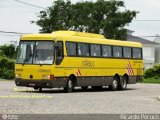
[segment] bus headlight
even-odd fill
[[[45,74],[44,76],[43,74],[42,79],[48,79],[48,78]]]
[[[16,74],[15,78],[16,77],[17,78],[21,78],[21,74]]]
[[[42,75],[42,79],[54,79],[54,75],[53,74],[48,76],[46,75]]]

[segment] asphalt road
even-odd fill
[[[32,88],[20,87],[16,87],[13,81],[12,82],[8,81],[0,81],[0,113],[3,114],[59,114],[81,114],[85,113],[85,114],[89,113],[106,114],[120,114],[133,113],[138,114],[136,113],[149,114],[160,114],[160,100],[157,99],[160,95],[160,84],[138,84],[128,85],[128,89],[124,91],[109,91],[106,87],[100,91],[95,91],[91,89],[87,90],[82,90],[78,88],[72,93],[65,93],[60,89],[45,89],[41,92],[36,91]]]

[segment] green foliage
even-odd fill
[[[111,1],[103,0],[97,0],[96,2],[88,1],[83,1],[73,4],[68,0],[67,1],[61,0],[56,0],[58,1],[54,1],[52,6],[43,11],[40,11],[39,16],[38,14],[39,19],[35,23],[39,26],[41,27],[40,31],[49,33],[53,31],[62,30],[70,30],[87,32],[104,34],[103,35],[107,38],[120,39],[126,39],[126,30],[124,26],[131,22],[134,17],[136,17],[136,11],[123,10],[121,9],[125,7],[123,1],[109,0]]]
[[[14,77],[14,73],[15,61],[16,55],[15,46],[11,45],[3,45],[1,46],[0,47],[0,77],[4,79],[13,79]]]
[[[3,73],[3,74],[2,78],[5,79],[14,79],[14,70],[5,70]]]
[[[13,79],[14,77],[14,70],[15,62],[12,60],[10,60],[6,58],[2,58],[0,61],[0,77],[4,79]]]
[[[155,65],[151,68],[146,70],[144,74],[144,78],[152,78],[159,79],[160,77],[160,64],[156,64],[158,65]]]
[[[13,45],[4,45],[0,46],[0,54],[2,54],[2,55],[7,57],[10,58],[16,58],[15,46]]]
[[[1,49],[0,51],[0,55],[1,57],[5,57],[5,55],[3,51]]]
[[[160,84],[160,79],[152,78],[147,78],[149,79],[145,79],[144,78],[143,83],[151,83]]]

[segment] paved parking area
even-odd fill
[[[115,114],[138,113],[144,113],[148,114],[149,113],[160,114],[160,100],[158,100],[158,96],[160,96],[160,84],[136,84],[128,85],[128,89],[124,91],[110,91],[106,88],[104,88],[100,91],[95,91],[91,89],[85,91],[80,89],[81,88],[76,88],[75,92],[71,93],[65,93],[60,89],[45,89],[41,92],[36,91],[32,88],[20,87],[15,86],[14,81],[0,81],[0,113],[5,114],[3,113],[12,114],[77,114],[81,113],[81,114],[85,113],[85,114],[89,113],[106,114]]]

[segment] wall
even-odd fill
[[[143,44],[143,54],[144,64],[144,68],[147,69],[151,68],[154,64],[155,62],[155,49],[154,45],[145,44],[144,46]]]

